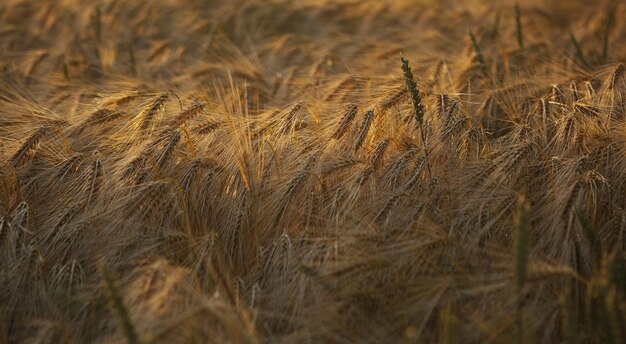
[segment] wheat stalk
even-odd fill
[[[129,344],[138,344],[139,340],[134,326],[131,320],[130,315],[126,307],[114,280],[113,277],[105,266],[101,264],[100,272],[105,283],[105,288],[111,307],[115,313],[123,329],[126,339]]]
[[[518,0],[517,2],[516,0],[515,7],[515,17],[516,25],[517,41],[520,49],[524,49],[524,42],[522,28],[521,17],[521,13]]]

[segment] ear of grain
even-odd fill
[[[157,159],[157,166],[161,167],[165,166],[164,165],[171,156],[173,151],[177,145],[180,140],[181,136],[181,134],[180,130],[176,130],[171,136],[167,144],[163,149]]]
[[[11,164],[15,167],[22,163],[24,159],[30,151],[35,149],[40,140],[47,134],[50,129],[49,125],[44,125],[33,132],[26,140],[11,158]]]
[[[171,122],[171,126],[176,127],[180,126],[202,113],[206,109],[206,104],[202,101],[191,106],[185,110],[180,112]]]
[[[621,63],[616,66],[609,79],[609,90],[613,92],[616,88],[617,84],[620,80],[624,83],[624,65]]]
[[[184,194],[187,195],[192,185],[193,180],[196,176],[198,172],[198,171],[202,165],[202,161],[199,159],[195,159],[197,160],[193,161],[183,176],[180,181],[183,191]]]
[[[226,124],[222,121],[212,120],[214,121],[208,121],[202,124],[194,129],[199,135],[207,135],[215,131]]]
[[[471,40],[476,56],[477,61],[478,61],[482,69],[486,72],[487,68],[485,60],[483,55],[482,50],[477,40],[472,31],[469,31],[470,40]]]
[[[87,128],[99,125],[113,121],[118,119],[122,117],[122,114],[118,111],[110,110],[112,109],[103,108],[92,113],[83,123],[79,125],[76,129],[71,135],[79,135]]]
[[[126,167],[122,175],[122,179],[127,180],[131,180],[133,177],[138,175],[143,169],[146,165],[148,158],[147,153],[143,152],[133,159]]]
[[[293,132],[295,123],[295,120],[303,105],[303,101],[300,101],[294,105],[287,114],[281,126],[280,132],[284,135],[288,134]]]
[[[388,140],[390,139],[384,139],[378,143],[371,156],[370,160],[370,164],[374,169],[378,169],[381,163],[390,141]]]
[[[581,63],[585,66],[588,66],[588,64],[583,50],[578,41],[572,32],[570,31],[569,35],[573,46],[574,46],[577,57]]]
[[[152,121],[156,114],[163,110],[167,99],[167,94],[161,94],[154,99],[147,107],[143,109],[140,115],[141,121],[141,130],[143,131],[147,129],[152,123]]]
[[[352,124],[355,118],[358,111],[358,107],[353,104],[343,117],[339,125],[336,129],[332,136],[333,139],[340,140],[347,131]]]
[[[365,114],[363,122],[358,136],[355,144],[355,148],[354,150],[355,152],[359,150],[364,142],[366,138],[374,119],[374,110],[370,108]]]
[[[402,65],[402,69],[404,74],[407,90],[410,95],[411,96],[414,114],[417,125],[421,128],[423,124],[423,119],[425,112],[424,105],[423,107],[421,96],[413,77],[413,74],[409,65],[409,61],[401,56]]]
[[[408,94],[406,86],[395,91],[385,98],[383,100],[380,104],[380,111],[383,112],[399,104],[405,100]]]
[[[352,76],[349,76],[345,78],[326,96],[325,101],[328,102],[333,101],[338,95],[344,91],[349,90],[355,87],[358,81],[358,79]]]
[[[55,176],[55,177],[59,179],[63,179],[68,173],[76,172],[78,169],[80,164],[84,159],[84,154],[75,154],[61,163],[59,164],[58,171]]]

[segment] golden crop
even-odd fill
[[[626,159],[626,5],[623,1],[559,0],[486,1],[176,0],[5,0],[0,3],[0,343],[151,343],[489,343],[620,343],[626,341]]]

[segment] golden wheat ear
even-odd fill
[[[341,139],[348,130],[356,117],[358,110],[358,106],[352,105],[344,115],[341,120],[338,126],[332,135],[332,139],[333,138],[337,140]]]
[[[359,134],[356,140],[354,151],[358,151],[361,147],[363,143],[364,143],[369,131],[374,120],[374,109],[370,109],[365,113],[364,117],[363,122],[360,129]]]

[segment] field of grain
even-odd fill
[[[623,343],[626,339],[626,102],[626,4],[622,1],[560,0],[371,0],[361,1],[301,0],[154,0],[4,0],[0,2],[0,343]]]

